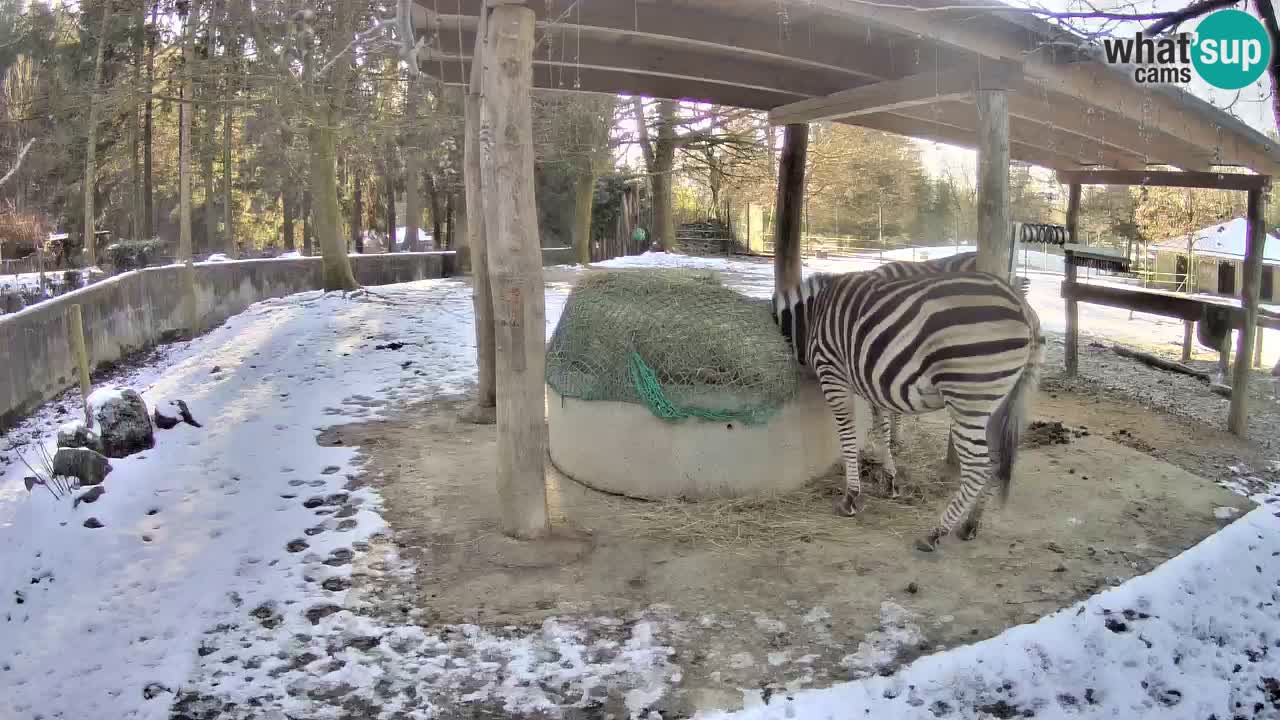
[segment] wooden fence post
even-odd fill
[[[809,136],[809,125],[804,123],[785,125],[777,188],[774,259],[775,291],[798,286],[802,279],[801,238],[801,214],[804,207],[806,161]]]
[[[1066,321],[1066,332],[1064,354],[1065,358],[1065,375],[1070,376],[1078,375],[1079,316],[1077,303],[1073,294],[1065,299]],[[1070,184],[1069,191],[1066,224],[1069,242],[1075,244],[1078,238],[1081,197],[1081,184]],[[1064,286],[1073,288],[1077,281],[1076,269],[1070,252],[1065,253],[1065,277]]]
[[[1257,328],[1259,296],[1265,242],[1267,237],[1265,219],[1266,193],[1262,190],[1250,190],[1248,194],[1248,241],[1243,269],[1242,298],[1244,320],[1238,341],[1227,430],[1241,437],[1246,435],[1248,422],[1247,407],[1248,394]]]
[[[534,10],[520,5],[498,4],[489,14],[481,90],[479,142],[487,250],[492,287],[494,313],[497,404],[498,486],[503,533],[521,539],[541,538],[549,532],[545,479],[547,440],[545,420],[545,310],[542,265],[534,191],[534,151],[531,118],[531,92],[535,18]]]
[[[68,310],[67,317],[70,344],[76,361],[84,409],[85,425],[89,430],[93,428],[92,412],[88,400],[91,390],[88,356],[83,327],[82,308],[80,304],[72,304]]]
[[[480,108],[486,36],[487,10],[482,7],[476,38],[470,77],[465,100],[464,178],[467,211],[467,244],[472,277],[472,293],[475,323],[478,382],[476,404],[463,418],[475,423],[493,423],[496,403],[494,311],[486,237],[486,214],[483,201],[480,137]]]
[[[1194,322],[1189,320],[1184,320],[1184,336],[1183,340],[1181,361],[1184,363],[1190,362],[1192,358],[1194,327]]]
[[[984,88],[982,76],[976,96],[977,116],[977,219],[978,269],[1007,279],[1011,249],[1009,241],[1009,168],[1010,161],[1008,95],[1006,88]]]

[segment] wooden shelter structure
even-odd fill
[[[1106,65],[1095,46],[1030,12],[985,0],[808,0],[799,3],[763,0],[414,0],[414,26],[426,48],[418,67],[442,83],[467,87],[467,201],[472,208],[468,237],[475,277],[481,405],[499,393],[499,474],[505,531],[528,538],[546,532],[544,476],[542,302],[532,195],[529,93],[532,89],[628,94],[766,110],[772,123],[786,126],[777,215],[779,279],[799,270],[798,224],[787,219],[802,206],[808,123],[830,120],[978,150],[978,236],[980,268],[1004,274],[1009,263],[1008,168],[1011,159],[1076,174],[1095,168],[1142,173],[1192,171],[1196,182],[1229,189],[1240,175],[1217,171],[1228,166],[1269,177],[1280,170],[1280,148],[1254,129],[1182,90],[1136,84],[1127,70]],[[1245,296],[1245,334],[1251,339],[1256,316],[1256,282]],[[1088,175],[1069,180],[1075,198]],[[485,378],[496,363],[497,380]],[[496,359],[484,356],[496,343]]]

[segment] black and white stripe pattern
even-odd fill
[[[869,272],[886,280],[891,280],[930,274],[950,272],[978,272],[977,252],[965,252],[927,261],[897,261],[884,264]],[[899,438],[900,413],[882,413],[877,409],[872,410],[873,440],[882,445],[878,453],[884,468],[892,467],[891,453],[900,447]],[[950,467],[958,468],[958,459],[955,454],[954,445],[949,438],[946,459]],[[1025,298],[1029,283],[1028,278],[1017,278],[1017,291]],[[887,443],[883,442],[881,436],[887,436]]]
[[[940,524],[917,544],[927,551],[964,520],[963,537],[975,537],[986,497],[997,479],[1003,499],[1007,495],[1028,399],[1035,393],[1043,353],[1038,318],[1022,296],[1000,278],[982,273],[935,273],[892,279],[873,272],[838,275],[818,274],[803,280],[800,286],[776,293],[773,299],[774,318],[792,344],[800,363],[813,369],[838,424],[845,467],[846,490],[836,506],[840,513],[851,516],[863,509],[855,412],[855,396],[882,413],[919,414],[946,409],[951,417],[951,432],[960,466],[961,486],[942,515]],[[884,470],[897,474],[891,465]]]

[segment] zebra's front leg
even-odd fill
[[[983,430],[973,431],[962,428],[952,417],[951,434],[958,448],[965,451],[959,454],[961,486],[942,514],[940,524],[917,542],[917,549],[926,552],[933,552],[942,538],[950,534],[962,520],[981,519],[981,509],[975,518],[972,514],[988,483],[991,473],[987,442]],[[970,432],[974,433],[973,437],[966,436]],[[976,524],[973,529],[976,535]]]
[[[845,491],[835,503],[836,514],[849,517],[855,516],[865,508],[865,499],[862,495],[860,473],[860,448],[857,434],[855,408],[855,398],[847,384],[826,374],[819,380],[825,398],[833,414],[837,427],[845,469]]]

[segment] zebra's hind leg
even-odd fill
[[[821,373],[819,380],[824,396],[834,416],[840,440],[845,469],[845,488],[843,494],[835,503],[835,510],[837,514],[849,517],[855,516],[865,508],[865,499],[862,495],[860,473],[860,448],[857,433],[855,410],[855,397],[847,384],[829,373]]]
[[[942,537],[951,533],[961,521],[972,518],[972,512],[986,489],[992,471],[985,434],[985,430],[971,428],[961,424],[953,412],[951,427],[951,434],[959,451],[961,485],[941,516],[940,524],[917,542],[917,549],[927,552],[935,550]],[[978,520],[982,516],[979,509]]]
[[[884,450],[876,475],[877,483],[883,488],[887,488],[888,497],[895,498],[900,496],[897,480],[897,470],[893,455],[895,449],[892,436],[898,417],[897,413],[883,411],[876,408],[873,412],[874,426],[871,433],[878,438],[880,445]]]
[[[960,540],[969,541],[975,539],[979,532],[986,503],[994,492],[997,483],[988,482],[971,509],[968,516],[961,525],[959,534]]]

